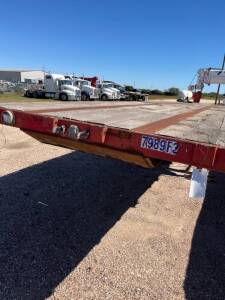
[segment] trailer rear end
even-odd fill
[[[20,105],[16,107],[10,105],[0,108],[0,123],[7,125],[17,127],[36,139],[42,142],[108,157],[114,158],[148,168],[156,166],[161,161],[177,162],[203,169],[225,172],[225,107],[205,104],[187,104],[158,102],[152,103],[95,103],[91,105],[87,103],[76,103],[76,105],[58,105],[58,107],[49,105],[31,107],[27,105]]]

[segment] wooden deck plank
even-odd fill
[[[147,123],[151,123],[163,120],[165,118],[173,117],[173,116],[184,113],[191,112],[196,109],[195,106],[187,105],[168,104],[163,106],[161,105],[150,104],[145,106],[129,107],[121,107],[118,109],[110,109],[112,108],[101,110],[93,110],[95,109],[87,110],[73,110],[69,111],[47,112],[43,115],[50,115],[55,116],[60,118],[64,118],[75,119],[83,121],[94,122],[104,124],[109,126],[113,126],[128,129],[133,129],[140,126],[143,126]]]
[[[203,111],[208,110],[208,106],[207,106],[193,110],[185,111],[185,112],[170,116],[159,121],[155,122],[148,123],[142,126],[138,127],[134,129],[137,132],[145,133],[147,134],[156,132],[174,124],[176,124],[180,122],[197,114],[198,114]]]
[[[223,147],[225,147],[225,131],[224,131],[220,132],[220,133],[217,140],[217,145]]]
[[[217,141],[222,132],[221,128],[223,124],[224,120],[225,112],[224,110],[218,110],[213,107],[206,111],[202,112],[196,116],[183,121],[175,125],[167,127],[163,130],[156,132],[160,134],[171,136],[184,139],[213,144],[217,144]],[[220,138],[221,142],[225,141],[222,136]]]

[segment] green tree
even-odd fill
[[[151,90],[151,94],[154,95],[163,95],[163,92],[161,90],[155,89],[156,90]]]
[[[133,86],[125,86],[125,90],[128,91],[133,91],[134,87],[133,89]]]
[[[165,91],[165,95],[176,96],[178,96],[180,91],[179,89],[175,87],[173,87],[169,88],[169,89]]]

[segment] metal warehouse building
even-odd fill
[[[12,82],[28,82],[32,80],[44,80],[44,71],[38,70],[14,70],[0,69],[0,80],[4,80]]]

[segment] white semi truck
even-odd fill
[[[90,81],[80,78],[75,77],[71,77],[72,81],[73,81],[73,85],[77,87],[81,90],[81,100],[85,101],[86,100],[92,100],[99,99],[100,95],[100,90],[97,88],[92,86]]]
[[[119,100],[121,97],[120,91],[118,89],[114,88],[112,83],[107,83],[103,82],[98,84],[98,88],[100,89],[100,98],[103,100]]]
[[[73,85],[73,81],[69,79],[66,79],[64,75],[56,74],[46,74],[44,80],[44,85],[39,88],[35,87],[35,88],[26,89],[24,94],[26,97],[35,98],[47,98],[63,100],[63,101],[70,100],[80,100],[81,98],[81,89]]]

